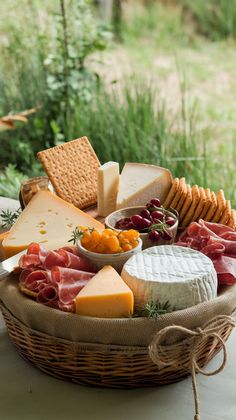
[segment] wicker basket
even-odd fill
[[[1,301],[0,306],[5,320],[10,338],[22,356],[44,372],[55,377],[81,384],[94,385],[105,387],[123,388],[142,387],[167,384],[179,381],[190,373],[191,367],[189,362],[192,348],[188,339],[179,340],[174,351],[178,361],[174,363],[164,363],[162,367],[155,365],[149,354],[151,348],[136,346],[124,346],[84,343],[66,340],[45,334],[27,327],[12,314]],[[215,333],[205,334],[197,343],[194,350],[195,361],[200,368],[204,367],[219,351],[222,347],[222,342],[227,340],[233,328],[233,322],[217,323],[217,340]],[[167,348],[171,349],[170,344]]]

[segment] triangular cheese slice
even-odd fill
[[[170,171],[167,169],[153,165],[138,163],[126,163],[121,173],[120,178],[117,200],[117,209],[128,207],[145,205],[151,198],[159,198],[162,204],[163,203],[172,184],[173,179]]]
[[[73,206],[49,191],[45,190],[40,190],[33,197],[29,203],[22,212],[16,222],[11,229],[7,237],[3,239],[2,244],[4,256],[7,258],[27,248],[31,242],[37,242],[41,244],[47,249],[56,249],[68,245],[68,240],[71,238],[72,232],[78,225],[83,225],[99,229],[103,229],[104,225],[87,214]]]
[[[107,265],[102,268],[85,286],[79,293],[76,298],[76,313],[80,315],[107,318],[117,318],[126,317],[133,313],[134,300],[132,291],[131,290],[122,279],[115,269],[111,266]]]

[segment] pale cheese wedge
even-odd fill
[[[76,298],[76,313],[80,315],[104,318],[116,318],[127,317],[133,313],[134,301],[133,294],[131,290],[122,279],[115,269],[111,266],[107,265],[102,268],[86,285],[79,293]]]
[[[3,255],[7,258],[27,248],[31,242],[37,242],[41,244],[47,249],[52,250],[68,245],[68,240],[71,238],[72,232],[78,225],[83,225],[99,229],[103,229],[104,225],[84,212],[78,209],[73,205],[65,201],[49,191],[41,190],[34,196],[26,207],[22,212],[16,222],[11,229],[8,235],[2,240]]]
[[[105,217],[116,209],[116,201],[118,189],[119,181],[119,164],[116,162],[110,161],[101,166],[98,170],[97,195],[97,205],[98,215]]]
[[[170,171],[167,169],[153,165],[138,163],[126,163],[120,176],[119,187],[116,207],[117,209],[135,206],[144,206],[151,198],[159,198],[162,204],[163,203],[171,186],[173,179]]]

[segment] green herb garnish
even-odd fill
[[[173,310],[170,306],[169,301],[164,302],[166,303],[160,303],[159,301],[153,302],[155,301],[149,301],[145,306],[143,310],[143,315],[148,317],[149,318],[156,319],[160,316],[169,312],[172,312]]]
[[[76,244],[77,240],[79,240],[83,234],[83,233],[77,226],[72,232],[71,237],[72,238],[67,241],[69,242],[73,242],[74,246]]]
[[[0,216],[1,218],[3,223],[2,226],[4,228],[10,228],[15,222],[19,216],[21,212],[21,208],[17,209],[19,210],[14,211],[8,210],[10,209],[4,210],[2,210],[1,214],[0,212]]]
[[[83,236],[84,232],[84,230],[82,230],[77,227],[72,231],[71,237],[72,238],[67,241],[69,242],[73,242],[74,246],[78,240]],[[86,230],[90,230],[88,231],[92,232],[96,229],[92,228],[88,228],[90,227],[86,228]]]

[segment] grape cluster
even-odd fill
[[[146,205],[146,207],[141,210],[139,214],[135,214],[128,218],[122,218],[116,222],[115,228],[121,230],[134,229],[142,233],[148,233],[148,236],[151,241],[155,242],[161,239],[168,241],[172,238],[170,231],[168,229],[176,223],[176,217],[171,217],[168,213],[160,204],[160,200],[158,198],[154,198],[149,201]]]

